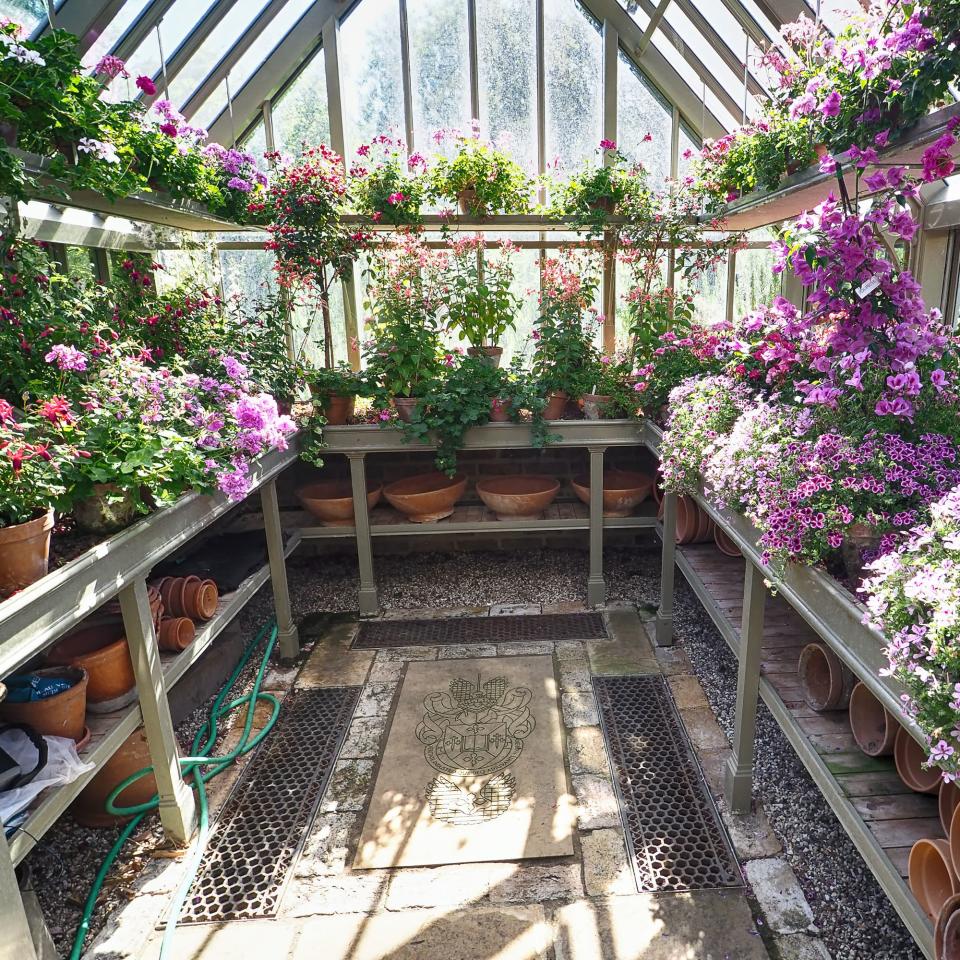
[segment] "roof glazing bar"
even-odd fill
[[[670,0],[659,0],[657,7],[650,17],[649,22],[637,47],[637,54],[640,55],[645,51],[658,27],[663,19]]]
[[[65,0],[56,11],[53,20],[56,29],[68,31],[79,38],[78,47],[81,55],[95,43],[100,34],[122,7],[124,0]],[[43,33],[50,32],[51,27],[49,18],[47,24],[38,32]]]
[[[125,60],[130,57],[147,37],[154,28],[162,19],[175,0],[154,0],[143,13],[120,38],[112,49],[111,54]]]

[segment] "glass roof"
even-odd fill
[[[486,115],[487,135],[512,138],[516,152],[528,167],[537,164],[537,117],[528,109],[536,84],[536,0],[474,0],[476,63],[472,65],[467,0],[405,0],[406,18],[401,39],[400,0],[358,0],[342,19],[341,40],[361,57],[340,57],[343,111],[356,121],[346,135],[353,147],[376,130],[394,126],[419,147],[435,128],[458,123],[475,111]],[[125,41],[129,73],[152,75],[164,94],[164,62],[170,99],[199,125],[216,124],[223,140],[227,101],[249,85],[237,134],[250,130],[262,99],[276,98],[313,54],[320,37],[316,25],[295,43],[298,61],[270,71],[271,81],[254,82],[280,44],[295,34],[304,16],[322,6],[335,7],[326,0],[131,0],[112,6],[103,0],[56,0],[55,9],[73,26],[86,20],[93,30],[76,30],[88,39],[83,61],[89,68]],[[708,113],[728,130],[741,122],[744,106],[743,69],[747,30],[751,31],[751,91],[746,100],[747,115],[755,113],[765,92],[763,72],[756,65],[758,34],[766,44],[777,42],[778,29],[764,0],[670,0],[651,44],[675,71],[667,78],[644,78],[675,90],[678,77],[688,89],[687,120],[699,127]],[[556,48],[545,55],[545,110],[561,114],[574,100],[552,77],[560,51],[576,49],[584,82],[584,123],[570,141],[547,144],[545,152],[581,156],[599,121],[594,101],[602,95],[600,32],[589,43],[583,25],[596,20],[592,0],[583,0],[578,18],[571,19],[572,0],[545,0],[544,42]],[[0,0],[0,14],[22,22],[34,34],[46,27],[47,0]],[[859,4],[858,0],[796,0],[835,31]],[[618,0],[642,33],[659,0]],[[137,91],[121,77],[111,86],[111,96],[127,96]],[[405,51],[410,70],[406,88],[400,47]],[[476,75],[475,102],[471,103],[471,70]],[[628,57],[637,45],[636,38],[623,45]],[[702,101],[698,118],[689,103]],[[112,20],[100,15],[117,5]]]

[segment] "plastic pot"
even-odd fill
[[[86,671],[76,666],[54,666],[32,671],[29,674],[64,679],[72,683],[69,689],[44,699],[15,704],[8,699],[0,703],[0,721],[29,724],[39,733],[46,736],[64,737],[80,742],[85,734],[86,694],[88,679]]]
[[[50,509],[37,518],[23,523],[0,528],[0,599],[7,597],[45,576],[48,568],[50,538],[54,523],[54,511]]]
[[[130,775],[151,765],[149,747],[142,727],[133,733],[96,774],[81,792],[71,808],[74,818],[84,826],[109,826],[124,819],[107,813],[105,809],[106,799],[115,787]],[[127,787],[115,801],[121,806],[132,806],[149,801],[157,792],[156,777],[151,773]]]
[[[47,655],[47,663],[80,667],[85,670],[89,678],[86,695],[88,708],[93,712],[107,712],[130,703],[135,695],[135,678],[122,620],[111,619],[96,623],[89,624],[71,633],[58,642]]]
[[[911,849],[908,861],[908,874],[910,888],[921,907],[931,919],[935,919],[948,900],[958,892],[957,876],[953,868],[950,857],[950,847],[946,840],[925,838],[916,842]]]
[[[851,731],[860,749],[869,756],[888,756],[893,753],[895,741],[901,726],[885,709],[880,702],[863,683],[856,683],[850,696],[849,709],[849,716]]]
[[[136,506],[130,491],[122,491],[115,483],[94,484],[93,494],[74,503],[71,511],[79,527],[84,531],[97,534],[117,532],[128,526],[135,520],[137,513]]]
[[[192,643],[195,637],[195,627],[193,621],[187,617],[169,617],[161,621],[158,645],[161,650],[172,652],[181,652]]]
[[[916,792],[934,794],[939,790],[942,782],[941,774],[939,768],[925,769],[921,766],[927,759],[927,755],[923,748],[917,743],[905,728],[901,726],[897,733],[894,746],[894,758],[897,772],[904,784]]]
[[[843,709],[848,707],[853,689],[856,684],[856,678],[835,653],[824,643],[810,643],[802,649],[798,665],[798,673],[803,689],[805,701],[812,709],[819,712]]]

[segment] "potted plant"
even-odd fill
[[[374,400],[385,412],[392,404],[401,420],[410,421],[426,384],[437,375],[444,357],[439,316],[441,302],[442,272],[446,257],[432,250],[414,235],[405,235],[398,246],[377,251],[371,262],[367,306],[372,315],[371,336],[364,345],[366,376]],[[452,363],[452,356],[447,354],[447,362]]]
[[[342,159],[325,145],[307,150],[297,161],[280,167],[271,181],[267,206],[270,218],[267,228],[271,235],[267,247],[275,252],[278,281],[293,301],[313,295],[318,301],[323,321],[325,366],[334,367],[333,342],[329,297],[333,283],[349,271],[353,262],[367,246],[369,238],[362,230],[353,230],[343,222],[347,185]]]
[[[541,265],[541,289],[539,299],[539,315],[532,335],[535,342],[532,371],[548,401],[543,416],[548,420],[561,418],[567,402],[589,391],[598,353],[594,342],[601,319],[594,306],[598,282],[596,271],[587,259],[567,252],[556,258],[546,258]]]
[[[350,168],[350,194],[357,212],[374,222],[400,226],[419,226],[422,222],[420,208],[426,192],[426,160],[418,152],[408,156],[402,140],[382,134],[357,149],[357,157]]]
[[[343,425],[353,416],[355,400],[361,389],[361,384],[357,373],[347,364],[342,362],[333,368],[307,368],[303,371],[302,376],[310,391],[316,412],[320,413],[327,425]]]
[[[639,399],[631,378],[632,365],[625,357],[599,356],[593,372],[591,389],[581,397],[583,411],[585,418],[590,420],[607,419],[636,415],[639,408]]]
[[[505,152],[497,148],[494,144],[480,139],[478,122],[474,121],[469,135],[456,131],[449,135],[453,142],[453,157],[437,155],[428,181],[432,199],[457,202],[461,215],[479,217],[500,213],[522,213],[529,209],[531,181],[521,167]],[[441,145],[447,135],[440,131],[434,137]]]
[[[50,538],[54,523],[54,508],[67,506],[64,472],[79,455],[74,442],[76,416],[69,403],[63,397],[53,397],[23,413],[17,414],[9,403],[0,398],[0,598],[4,598],[44,576],[47,572]]]
[[[486,256],[482,235],[453,239],[449,245],[450,254],[443,297],[446,310],[448,330],[456,330],[458,338],[469,342],[468,355],[481,357],[492,366],[499,366],[503,350],[498,341],[508,329],[513,329],[521,302],[511,289],[515,277],[511,260],[515,247],[508,241],[501,242],[497,253],[493,258]]]

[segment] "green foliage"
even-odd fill
[[[445,274],[446,283],[443,299],[447,314],[448,328],[457,331],[458,339],[468,341],[473,347],[496,346],[507,329],[512,329],[521,304],[511,289],[514,277],[511,259],[514,248],[507,240],[501,243],[497,255],[491,258],[485,251],[483,237],[479,235],[453,240],[450,245],[450,257]]]
[[[401,141],[381,134],[369,144],[362,145],[357,152],[359,156],[350,169],[350,194],[355,210],[375,223],[384,223],[396,226],[415,226],[422,223],[421,207],[426,195],[425,161],[418,155],[408,158]]]

